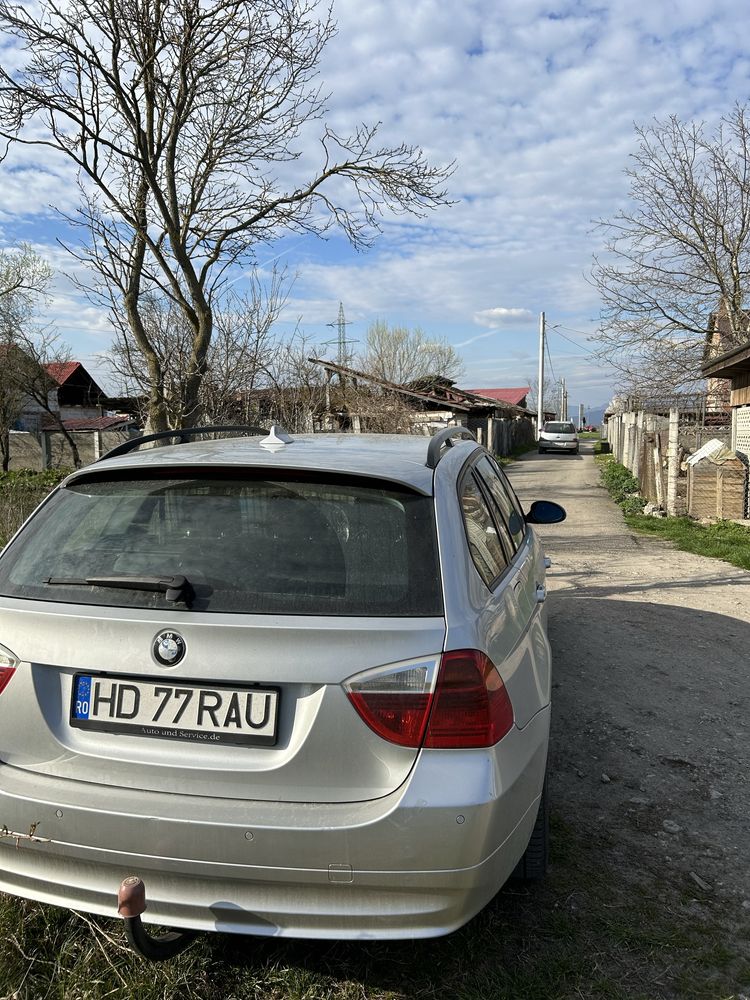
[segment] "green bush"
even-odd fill
[[[19,470],[0,474],[0,546],[4,545],[26,519],[54,487],[73,471],[69,469],[50,469],[42,472],[37,472],[30,470]]]
[[[620,505],[625,515],[629,516],[641,514],[645,505],[645,501],[640,494],[640,485],[638,481],[627,468],[617,462],[610,456],[600,458],[600,473],[603,484],[607,489],[614,501]]]

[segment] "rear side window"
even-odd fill
[[[431,616],[443,614],[432,499],[389,484],[339,478],[314,481],[303,478],[239,479],[214,473],[209,476],[196,474],[182,479],[159,476],[140,479],[80,480],[57,492],[0,559],[0,593],[6,596],[91,605],[182,609],[185,603],[167,603],[165,593],[139,588],[139,581],[174,575],[185,576],[192,590],[188,606],[200,611],[368,616]],[[127,577],[122,586],[89,585],[86,578]]]
[[[491,589],[493,581],[497,579],[506,567],[507,563],[497,530],[482,492],[472,475],[468,475],[465,480],[461,489],[460,497],[469,548],[475,566],[487,587]]]
[[[512,489],[503,474],[486,455],[477,464],[477,471],[500,512],[503,521],[508,530],[512,543],[513,553],[517,550],[524,540],[526,525],[522,509]]]

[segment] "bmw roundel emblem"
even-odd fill
[[[167,630],[159,633],[155,638],[152,645],[152,653],[157,662],[165,666],[172,666],[181,661],[185,654],[186,646],[184,639],[175,631]]]

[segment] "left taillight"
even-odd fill
[[[0,644],[0,693],[1,695],[14,674],[19,662],[18,658],[8,649]]]

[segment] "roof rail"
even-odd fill
[[[435,469],[442,456],[441,452],[443,447],[453,447],[453,438],[460,438],[477,442],[474,433],[463,426],[445,428],[435,433],[430,440],[428,447],[426,465],[428,468]]]
[[[241,432],[246,436],[269,435],[269,429],[243,425],[213,425],[208,426],[189,428],[183,428],[150,434],[130,439],[118,445],[99,458],[98,461],[123,455],[138,448],[142,445],[149,442],[171,438],[178,438],[180,443],[185,443],[192,437],[207,433],[228,432]]]

